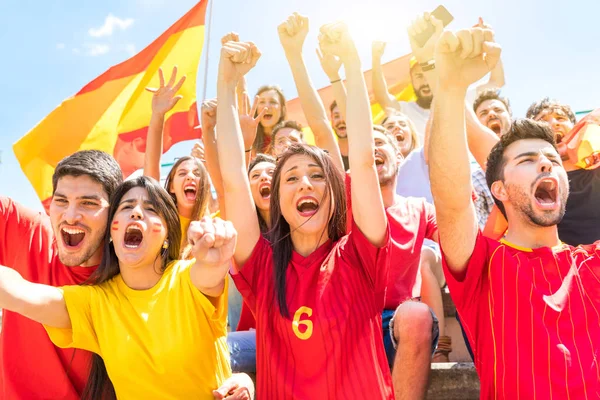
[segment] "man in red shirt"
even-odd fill
[[[91,275],[102,258],[110,195],[122,181],[122,173],[116,161],[106,153],[93,150],[88,150],[75,153],[59,162],[53,176],[53,195],[49,210],[50,216],[27,209],[5,197],[0,197],[0,264],[13,268],[29,281],[54,286],[81,284]],[[41,325],[16,313],[4,311],[0,339],[1,399],[79,399],[87,380],[91,360],[90,353],[82,350],[56,348]]]
[[[517,120],[490,153],[487,164],[486,179],[497,204],[507,219],[510,228],[501,242],[487,238],[479,232],[470,192],[470,173],[465,131],[464,99],[468,86],[485,75],[499,59],[500,51],[491,31],[475,28],[456,33],[444,32],[436,47],[435,62],[439,78],[429,150],[431,186],[434,198],[447,283],[474,351],[475,363],[481,382],[481,398],[564,399],[597,398],[600,391],[600,368],[597,357],[600,350],[600,244],[572,247],[559,241],[557,226],[564,214],[570,186],[552,133],[547,125],[529,120]]]

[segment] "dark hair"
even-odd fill
[[[317,165],[323,169],[323,173],[328,188],[325,192],[322,202],[333,193],[334,198],[330,202],[330,207],[334,208],[327,225],[327,231],[329,239],[335,242],[345,235],[346,227],[346,196],[343,176],[334,165],[329,154],[315,146],[300,144],[293,144],[278,158],[273,177],[270,204],[270,215],[272,226],[268,236],[273,248],[273,264],[275,287],[274,295],[278,304],[280,313],[284,317],[289,317],[289,311],[286,300],[286,272],[292,256],[293,246],[290,234],[290,225],[285,219],[281,211],[279,191],[283,167],[290,158],[297,155],[304,155],[313,159]],[[330,208],[327,213],[331,212]]]
[[[255,158],[250,161],[248,168],[248,176],[254,167],[260,163],[265,162],[271,163],[276,167],[276,159],[270,155],[265,154],[260,152]],[[259,227],[262,234],[265,234],[269,230],[269,226],[259,211],[258,207],[256,206],[257,215],[259,223]]]
[[[271,135],[271,143],[275,142],[275,140],[276,136],[279,131],[280,130],[286,128],[290,128],[300,132],[302,138],[303,136],[302,126],[297,122],[293,120],[286,120],[281,122],[280,122],[276,125],[273,128]]]
[[[330,111],[331,115],[332,114],[335,108],[339,106],[338,105],[336,101],[337,100],[333,100],[333,101],[330,105],[329,107]]]
[[[510,116],[512,116],[512,111],[510,105],[509,100],[505,97],[500,96],[500,91],[493,89],[487,89],[482,92],[476,99],[473,104],[473,109],[475,113],[482,103],[488,100],[497,100],[503,103]]]
[[[526,113],[526,117],[533,119],[541,112],[546,109],[550,109],[553,110],[557,109],[563,112],[570,120],[574,125],[577,121],[574,113],[569,105],[561,104],[557,100],[546,97],[541,100],[533,103],[529,107]]]
[[[373,125],[373,131],[375,131],[383,134],[385,137],[387,141],[393,148],[395,153],[398,154],[400,153],[400,148],[399,148],[397,140],[392,133],[392,132],[386,129],[381,125]]]
[[[546,123],[539,122],[526,118],[521,119],[517,119],[513,122],[509,131],[504,135],[500,139],[492,149],[487,159],[486,178],[487,186],[491,189],[493,183],[497,181],[504,181],[504,168],[507,161],[504,157],[504,153],[507,147],[516,141],[528,139],[541,139],[551,144],[558,152],[553,133]],[[506,219],[507,217],[503,203],[494,197],[495,203]]]
[[[180,221],[175,205],[170,195],[160,185],[156,180],[145,176],[140,177],[126,181],[119,186],[111,198],[108,217],[109,225],[115,215],[121,200],[125,194],[135,187],[141,187],[147,190],[149,200],[157,211],[165,221],[167,226],[167,233],[168,247],[155,256],[162,258],[161,274],[169,263],[179,258],[181,235]],[[92,360],[92,367],[82,396],[84,400],[104,399],[102,400],[116,399],[114,388],[108,376],[103,358],[94,353]],[[111,230],[107,229],[104,236],[104,251],[102,261],[98,267],[86,282],[86,284],[98,285],[111,279],[119,273],[119,265],[114,246],[111,240]]]
[[[169,190],[178,167],[184,162],[189,160],[193,160],[198,168],[199,180],[199,184],[197,188],[196,198],[192,212],[192,216],[191,220],[199,220],[205,215],[211,195],[211,191],[209,175],[203,163],[194,157],[190,156],[185,156],[178,159],[177,160],[172,167],[165,181],[165,188],[171,197],[176,206],[177,204],[177,200],[175,194]],[[190,249],[186,247],[182,249],[181,258],[186,259],[189,254]],[[182,232],[183,242],[187,243],[187,232]]]
[[[53,196],[59,181],[62,177],[69,176],[77,177],[86,175],[102,185],[103,189],[110,199],[116,189],[123,181],[123,175],[119,165],[115,159],[110,155],[102,151],[96,150],[82,150],[74,153],[69,156],[62,159],[57,165],[53,174],[52,180],[53,188]]]
[[[259,88],[256,94],[257,96],[267,91],[274,90],[278,95],[280,101],[281,107],[281,114],[279,120],[276,122],[278,123],[285,120],[287,113],[286,100],[282,90],[279,86],[275,85],[264,85]],[[257,132],[253,147],[257,153],[265,151],[264,146],[264,140],[265,136],[264,127],[259,123],[257,128]],[[254,116],[255,118],[260,111],[258,107]]]

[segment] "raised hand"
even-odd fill
[[[341,22],[335,22],[337,23],[326,24],[320,28],[319,41],[320,49],[323,55],[330,55],[337,56],[345,64],[350,61],[354,61],[358,60],[358,54],[354,42],[349,33],[347,25]]]
[[[176,85],[175,81],[177,77],[177,66],[174,66],[169,82],[165,85],[164,75],[160,67],[158,71],[159,79],[159,88],[146,88],[147,91],[153,93],[152,104],[152,111],[154,114],[163,115],[172,109],[183,96],[181,95],[175,95],[185,82],[186,76],[182,76]]]
[[[203,162],[205,162],[205,152],[204,145],[203,143],[198,141],[194,145],[191,152],[191,156],[196,158]]]
[[[384,53],[386,45],[386,42],[380,41],[374,41],[372,44],[372,59],[375,60],[381,60],[382,57]]]
[[[218,389],[213,391],[213,395],[216,400],[226,399],[229,400],[250,400],[254,398],[254,384],[250,377],[246,374],[242,373],[234,374],[221,385]]]
[[[255,66],[261,54],[256,45],[252,42],[235,42],[229,41],[224,44],[221,50],[221,57],[219,65],[219,70],[220,78],[228,82],[236,82]]]
[[[237,237],[237,232],[231,222],[216,218],[212,219],[208,217],[204,217],[201,221],[192,221],[188,230],[188,239],[192,245],[192,253],[195,259],[200,262],[206,267],[219,267],[229,262],[234,253]]]
[[[417,60],[422,63],[426,62],[434,58],[436,44],[441,36],[444,29],[443,22],[426,11],[424,14],[419,16],[408,28],[408,34],[412,51]],[[428,29],[430,25],[434,25],[435,31],[433,34],[422,47],[416,42],[416,37],[424,31]]]
[[[493,31],[479,28],[472,28],[456,32],[444,31],[436,46],[435,54],[436,66],[438,73],[440,87],[449,88],[467,89],[469,85],[477,81],[493,69],[500,57],[501,47],[493,40]]]
[[[231,41],[234,42],[238,42],[240,41],[239,36],[240,35],[234,32],[229,32],[221,38],[221,45],[226,45],[224,44]]]
[[[297,13],[293,13],[288,19],[279,25],[277,29],[280,41],[283,47],[285,52],[301,52],[309,27],[309,22],[307,17],[302,16]]]
[[[249,112],[246,101],[241,103],[239,109],[239,121],[244,142],[244,148],[249,149],[253,144],[256,137],[258,125],[267,108],[263,107],[257,115],[258,101],[258,96],[256,96],[252,107]]]
[[[203,101],[201,105],[201,125],[203,132],[210,131],[214,130],[216,124],[217,98]]]
[[[330,80],[330,81],[334,80],[339,79],[339,70],[342,64],[342,62],[340,58],[330,54],[323,55],[321,51],[317,47],[316,52],[318,57],[322,68]]]

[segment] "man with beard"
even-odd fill
[[[28,209],[6,197],[0,197],[0,265],[15,269],[22,277],[31,282],[54,286],[77,285],[82,284],[91,276],[102,258],[110,197],[122,182],[122,172],[116,160],[106,153],[95,150],[82,150],[58,162],[53,175],[53,193],[49,209],[49,216]],[[80,349],[57,348],[50,340],[43,326],[19,314],[5,310],[2,321],[2,333],[0,337],[0,399],[80,399],[87,380],[91,364],[91,353]],[[248,381],[235,374],[217,390],[228,392],[230,388],[244,386],[250,388]]]
[[[443,325],[439,324],[437,316],[443,319],[443,301],[438,281],[433,271],[437,270],[441,271],[440,259],[431,248],[424,244],[424,241],[437,242],[438,238],[435,209],[422,198],[403,197],[396,194],[396,182],[399,168],[403,158],[394,136],[380,126],[374,126],[373,131],[375,149],[374,154],[382,198],[388,220],[392,242],[392,252],[386,288],[386,296],[382,318],[383,338],[388,362],[392,370],[393,385],[396,391],[396,399],[419,399],[424,397],[426,391],[430,366],[434,354],[434,361],[448,361],[447,355],[451,351],[450,338],[444,336]],[[438,358],[436,351],[439,339],[446,341],[444,359]],[[348,196],[348,214],[347,224],[352,227],[351,196]],[[346,192],[350,192],[351,178],[347,176]],[[418,283],[420,274],[422,284]]]
[[[509,228],[501,242],[484,237],[479,230],[471,197],[469,156],[466,142],[464,101],[468,86],[489,72],[499,58],[500,50],[489,30],[475,28],[454,33],[444,32],[436,47],[435,60],[439,78],[430,143],[430,174],[446,277],[450,291],[474,351],[474,360],[481,382],[481,398],[594,398],[600,390],[597,355],[600,350],[600,316],[595,311],[600,305],[600,285],[597,278],[600,273],[600,242],[575,248],[560,242],[557,227],[564,214],[569,188],[569,182],[552,134],[547,125],[526,119],[516,120],[493,148],[488,158],[486,178],[497,205],[508,220]]]
[[[501,96],[497,90],[489,89],[482,92],[478,97],[473,104],[473,109],[481,124],[493,131],[499,138],[510,130],[512,114],[508,99]]]
[[[535,120],[546,122],[553,131],[555,140],[558,146],[569,181],[570,189],[565,216],[558,225],[559,238],[563,241],[571,245],[590,243],[600,239],[600,179],[600,168],[588,170],[580,168],[571,161],[566,153],[566,147],[563,143],[563,139],[566,139],[576,122],[575,115],[570,106],[545,98],[529,106],[526,116]]]

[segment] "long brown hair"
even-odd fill
[[[286,99],[281,88],[276,85],[264,85],[259,88],[256,94],[258,96],[263,93],[271,90],[275,91],[278,95],[281,107],[281,114],[279,120],[276,122],[279,123],[286,119],[287,110],[286,103]],[[264,147],[265,135],[264,128],[260,122],[257,128],[257,132],[255,140],[253,146],[255,153],[264,153],[265,151]],[[256,114],[253,116],[255,119],[260,111],[257,106]]]
[[[265,162],[271,163],[276,167],[276,159],[270,155],[261,153],[259,153],[255,158],[250,161],[248,168],[248,174],[249,176],[254,167],[260,163]],[[257,216],[258,218],[260,231],[263,235],[267,233],[269,229],[268,225],[264,218],[263,218],[257,205],[255,205]]]
[[[322,168],[327,187],[323,200],[332,195],[333,199],[329,203],[329,207],[333,207],[333,213],[331,208],[326,212],[331,216],[327,224],[327,231],[329,239],[335,242],[345,235],[346,227],[346,215],[347,209],[346,196],[343,176],[334,165],[329,155],[318,147],[301,144],[293,144],[279,157],[273,177],[270,204],[270,216],[272,225],[268,237],[272,245],[275,288],[275,295],[281,315],[287,318],[289,314],[286,298],[286,272],[292,256],[293,246],[290,234],[290,225],[285,219],[281,211],[279,188],[281,181],[281,171],[288,160],[295,155],[304,155],[313,159],[318,166]]]
[[[162,258],[161,274],[170,262],[179,259],[181,236],[180,222],[176,207],[169,193],[154,179],[144,176],[126,181],[119,186],[110,200],[110,205],[108,219],[110,226],[122,198],[128,191],[136,187],[142,187],[147,191],[149,200],[160,215],[165,220],[167,227],[167,238],[169,245],[167,249],[163,249],[155,256]],[[94,400],[98,399],[109,400],[117,400],[113,385],[108,376],[103,359],[97,354],[93,354],[91,370],[82,396],[82,400]],[[104,250],[103,257],[99,266],[85,283],[89,284],[98,285],[111,279],[120,272],[118,260],[110,234],[111,230],[107,228],[104,237]]]
[[[189,156],[185,156],[178,159],[172,167],[165,181],[165,188],[177,206],[177,200],[175,194],[169,190],[178,167],[185,161],[192,160],[197,164],[199,179],[194,206],[192,212],[192,221],[201,219],[206,214],[211,194],[211,191],[209,175],[204,165],[199,160],[194,157]],[[191,250],[191,246],[186,246],[181,249],[180,259],[187,259]],[[182,232],[183,243],[187,243],[187,232]]]

